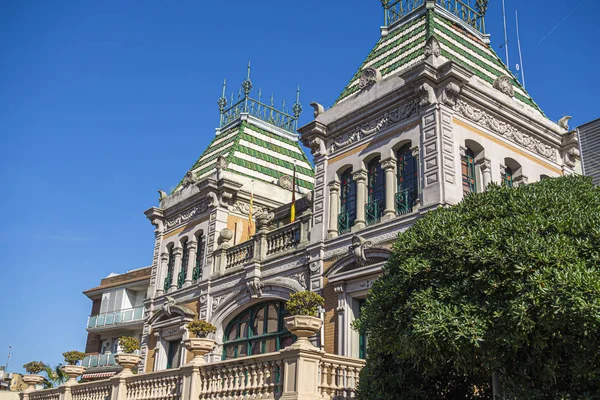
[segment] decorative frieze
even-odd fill
[[[250,204],[241,200],[237,200],[233,205],[230,210],[244,215],[248,215],[250,210]],[[266,207],[262,207],[253,203],[252,209],[252,213],[255,218],[261,215],[270,212]]]
[[[456,113],[486,128],[510,141],[522,146],[556,163],[556,153],[555,149],[548,145],[544,144],[539,140],[521,131],[508,123],[501,121],[482,110],[477,109],[464,101],[459,99],[456,103],[454,109]]]
[[[343,134],[332,140],[331,145],[331,152],[343,148],[364,138],[375,134],[386,128],[406,120],[417,113],[419,109],[420,98],[416,98],[402,106],[386,112],[379,116],[359,125],[352,130]]]
[[[180,213],[176,216],[172,218],[168,219],[166,224],[169,229],[177,226],[183,223],[187,223],[195,217],[207,211],[209,205],[209,201],[203,201],[197,205],[184,211]]]

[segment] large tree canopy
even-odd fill
[[[459,205],[430,212],[399,237],[382,276],[375,284],[356,327],[368,335],[368,355],[359,386],[359,398],[363,400],[404,399],[492,399],[492,373],[499,377],[504,399],[600,399],[600,190],[585,177],[563,177],[515,188],[492,186],[485,193],[468,195]]]

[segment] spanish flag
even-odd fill
[[[249,204],[248,225],[248,235],[249,239],[252,235],[253,233],[253,215],[252,217],[253,211],[253,189],[254,183],[252,180],[252,184],[251,195]]]
[[[292,185],[292,199],[290,213],[290,223],[292,223],[295,221],[296,207],[295,203],[296,201],[295,197],[296,189],[296,165],[294,164],[293,174]]]

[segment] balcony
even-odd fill
[[[110,353],[105,354],[91,354],[87,355],[83,360],[81,365],[87,368],[102,367],[111,366],[115,366],[117,365],[115,361],[114,354]]]
[[[108,313],[104,313],[89,317],[87,327],[89,329],[105,327],[116,326],[137,321],[143,321],[144,311],[143,305],[139,307],[120,310]]]
[[[345,400],[355,398],[360,372],[364,365],[363,360],[323,353],[310,345],[311,348],[287,348],[278,352],[205,364],[188,364],[179,368],[121,377],[117,376],[107,379],[71,385],[68,392],[64,386],[22,394],[21,400],[87,400],[110,399],[135,400],[164,399],[173,400],[207,400],[230,399],[244,400],[257,399],[278,399],[282,398],[290,400],[311,399]]]

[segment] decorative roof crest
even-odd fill
[[[298,87],[296,94],[296,99],[290,110],[286,109],[285,101],[282,102],[281,110],[275,107],[274,95],[271,95],[269,104],[262,103],[262,91],[259,87],[258,95],[256,99],[250,96],[254,85],[250,78],[251,68],[249,63],[247,69],[247,75],[245,79],[242,83],[236,101],[232,92],[230,103],[226,97],[226,80],[223,84],[222,94],[217,102],[220,113],[220,126],[221,128],[240,118],[241,114],[248,114],[290,132],[296,132],[299,117],[302,112],[302,106],[300,102],[300,88]]]

